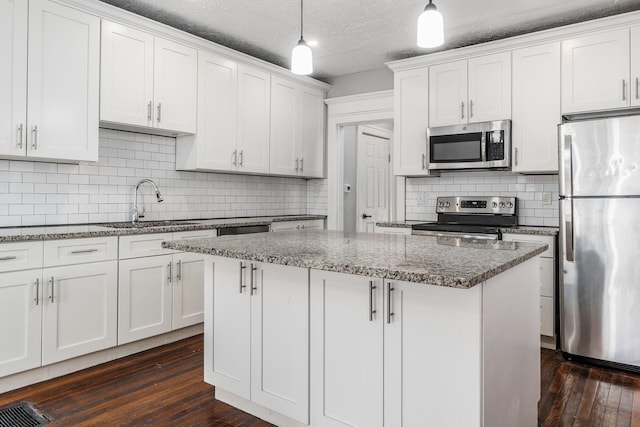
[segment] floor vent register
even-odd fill
[[[27,402],[20,402],[20,403],[5,407],[0,409],[0,427],[32,427],[43,426],[49,424],[50,420],[42,415]]]

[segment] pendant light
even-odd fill
[[[431,0],[429,2],[420,16],[418,20],[417,41],[417,46],[425,48],[433,48],[442,45],[444,42],[443,17]]]
[[[300,14],[301,18],[300,20],[301,36],[297,45],[293,48],[292,53],[291,69],[292,73],[300,75],[310,75],[313,71],[313,62],[311,49],[303,37],[303,0],[301,0]]]

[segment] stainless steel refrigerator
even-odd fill
[[[559,126],[560,184],[560,233],[559,237],[560,315],[561,350],[566,353],[605,362],[634,370],[640,368],[640,115],[565,123]]]

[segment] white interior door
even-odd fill
[[[357,204],[356,214],[357,232],[374,232],[376,222],[389,220],[390,160],[390,143],[392,135],[391,131],[365,126],[358,126],[357,139]]]

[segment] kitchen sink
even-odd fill
[[[165,220],[161,221],[142,221],[135,223],[130,222],[126,222],[108,223],[102,224],[102,226],[113,228],[138,228],[161,227],[173,226],[192,225],[196,225],[197,223],[178,220]]]

